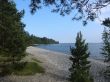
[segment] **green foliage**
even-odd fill
[[[107,78],[105,79],[110,79],[110,66],[108,66],[104,73],[104,76]]]
[[[36,62],[42,63],[42,62],[35,58],[32,58],[33,61]]]
[[[110,30],[108,30],[105,28],[103,32],[102,38],[103,40],[103,44],[102,53],[105,57],[105,62],[109,62],[110,60]]]
[[[72,67],[69,69],[71,73],[70,77],[70,81],[73,82],[92,82],[91,79],[90,75],[89,74],[90,63],[87,59],[89,56],[88,48],[88,44],[85,43],[85,40],[82,39],[82,35],[80,31],[77,35],[76,39],[75,48],[70,48],[71,50],[71,55],[70,59],[72,62]]]
[[[105,26],[106,26],[103,32],[102,38],[103,42],[102,54],[105,56],[105,62],[108,62],[109,64],[110,60],[110,18],[108,18],[104,20],[102,24]],[[105,76],[110,78],[110,66],[107,66],[107,70],[105,72]]]
[[[103,22],[102,24],[107,27],[110,28],[110,18],[106,18]]]
[[[59,43],[59,42],[52,39],[51,39],[44,37],[43,38],[37,37],[33,35],[29,35],[28,37],[28,41],[27,39],[28,43],[27,41],[28,45],[39,44],[54,44]]]
[[[0,23],[0,34],[1,32],[0,37],[0,51],[2,51],[13,54],[14,55],[15,53],[15,55],[19,54],[19,56],[22,52],[23,54],[26,48],[25,40],[24,35],[25,37],[24,32],[25,32],[24,29],[24,25],[21,21],[21,19],[24,13],[23,11],[19,12],[18,12],[14,3],[14,2],[7,0],[0,0],[0,11],[1,9],[0,16],[0,20],[1,18]]]
[[[32,75],[38,73],[44,73],[44,68],[43,68],[36,62],[27,62],[23,67],[22,69],[14,69],[12,70],[14,74],[19,75]],[[17,67],[19,68],[21,67],[18,67],[19,65]],[[22,65],[21,64],[21,66],[22,66]]]
[[[11,75],[9,74],[22,75],[33,75],[37,73],[44,73],[44,68],[43,68],[36,62],[17,62],[13,64],[9,64],[1,67],[3,67],[1,70],[0,76]]]
[[[9,75],[15,72],[15,70],[18,71],[22,70],[25,66],[26,64],[26,62],[18,62],[14,63],[7,63],[6,65],[6,62],[3,66],[2,64],[0,75],[1,76]]]
[[[25,32],[24,28],[25,26],[21,21],[22,16],[23,18],[24,13],[23,9],[20,13],[16,8],[16,7],[15,3],[11,0],[0,0],[0,60],[1,58],[0,63],[0,75],[5,75],[11,73],[9,70],[10,70],[10,66],[12,65],[14,66],[16,62],[18,62],[25,56],[26,42],[25,44],[26,39],[25,36]]]
[[[11,0],[0,0],[0,60],[1,58],[0,62],[0,66],[3,67],[5,67],[1,64],[7,65],[11,63],[14,63],[12,64],[15,65],[17,64],[14,64],[15,63],[21,60],[25,55],[25,53],[24,53],[27,46],[29,46],[31,44],[46,43],[44,44],[51,43],[55,43],[55,41],[51,39],[45,38],[40,38],[33,35],[29,35],[29,33],[24,30],[25,25],[21,22],[21,20],[24,14],[24,13],[23,9],[20,13],[16,8],[16,7],[15,3]],[[6,70],[8,70],[7,67]],[[5,70],[4,68],[3,70]]]
[[[102,53],[105,57],[105,61],[108,62],[110,61],[110,19],[108,18],[104,20],[102,24],[107,27],[104,28],[104,29],[102,37],[103,43]]]
[[[24,14],[24,10],[23,10],[19,12],[16,8],[16,6],[14,2],[12,1],[14,0],[0,0],[0,75],[4,75],[11,74],[15,69],[18,70],[22,69],[23,68],[25,70],[27,69],[26,75],[27,73],[31,73],[33,72],[37,73],[36,72],[34,67],[34,64],[36,68],[37,66],[38,68],[35,69],[37,70],[38,70],[39,73],[40,71],[40,67],[42,71],[42,69],[38,64],[32,63],[27,63],[26,66],[26,68],[24,68],[22,67],[25,67],[25,64],[24,63],[20,61],[24,56],[25,58],[25,53],[26,47],[30,45],[30,44],[47,43],[55,43],[55,41],[51,39],[45,38],[39,38],[35,36],[31,35],[30,37],[30,34],[24,30],[25,24],[23,24],[21,20]],[[30,68],[28,67],[31,66]],[[32,71],[31,69],[32,66]]]

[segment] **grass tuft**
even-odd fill
[[[14,74],[19,75],[33,75],[37,73],[44,73],[44,68],[41,67],[38,63],[34,62],[27,62],[26,64],[22,69],[18,70],[15,69],[13,70]]]
[[[35,58],[32,58],[33,61],[40,63],[42,63],[42,62]]]

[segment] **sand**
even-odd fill
[[[41,66],[43,66],[45,69],[45,73],[43,74],[37,74],[29,76],[21,76],[9,75],[11,76],[2,77],[0,78],[0,82],[69,82],[68,79],[70,72],[69,74],[68,68],[70,68],[71,64],[71,63],[69,59],[70,56],[62,53],[52,51],[43,49],[30,46],[30,47],[27,48],[26,52],[30,54],[30,57],[36,58],[42,62],[41,64],[40,62]],[[89,59],[90,62],[91,60],[91,73],[94,77],[92,78],[94,78],[94,82],[110,82],[110,79],[109,81],[102,76],[104,75],[100,73],[105,69],[105,68],[108,64],[103,62],[103,61],[96,60],[92,59]]]

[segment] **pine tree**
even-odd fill
[[[80,31],[77,35],[76,39],[75,48],[70,48],[71,52],[72,57],[71,55],[70,59],[72,62],[72,67],[69,69],[71,73],[70,77],[70,81],[73,82],[91,82],[90,79],[89,70],[90,66],[90,62],[86,59],[88,58],[90,53],[88,51],[88,44],[85,43],[85,40],[82,40],[82,35]]]
[[[0,11],[1,9],[0,16],[0,34],[1,32],[0,37],[0,50],[4,51],[5,52],[10,53],[14,55],[15,53],[16,55],[19,54],[24,53],[25,49],[26,49],[25,38],[24,39],[25,35],[24,26],[25,26],[21,21],[21,19],[24,13],[24,11],[18,12],[18,9],[17,11],[16,6],[14,2],[10,0],[0,0]]]
[[[105,57],[105,62],[109,62],[110,60],[110,19],[108,18],[107,20],[106,18],[104,22],[103,20],[103,25],[106,26],[104,29],[102,37],[103,42],[103,46],[102,50],[103,52],[102,53]]]
[[[1,73],[3,69],[5,72],[9,72],[4,69],[9,66],[12,62],[14,64],[15,62],[19,62],[24,55],[25,50],[26,48],[25,37],[25,33],[24,29],[25,25],[21,22],[21,18],[23,17],[24,13],[24,11],[19,12],[16,8],[16,7],[15,3],[11,0],[0,0],[0,71]]]
[[[110,19],[108,18],[104,20],[102,24],[107,27],[104,28],[104,29],[102,37],[103,43],[102,54],[103,54],[105,58],[105,62],[110,62]],[[110,66],[107,66],[107,70],[105,72],[105,76],[107,76],[108,78],[108,75],[110,79]]]

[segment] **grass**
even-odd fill
[[[42,63],[42,62],[35,58],[32,58],[33,61],[40,63]]]
[[[33,58],[29,57],[31,58],[29,59],[33,61],[27,61],[29,60],[18,62],[17,64],[17,62],[13,64],[10,58],[8,57],[0,56],[0,66],[2,66],[0,69],[0,76],[10,75],[11,74],[24,76],[22,75],[26,76],[24,75],[33,75],[37,73],[44,73],[45,72],[44,68],[39,64],[43,63],[35,58]],[[5,65],[4,63],[5,61]]]
[[[14,69],[13,72],[15,75],[33,75],[37,73],[44,73],[44,68],[41,67],[38,63],[34,62],[27,62],[26,64],[22,69],[18,70]]]

